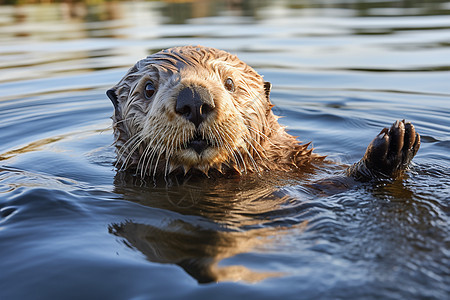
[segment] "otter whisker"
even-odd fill
[[[238,170],[239,170],[240,173],[243,167],[245,171],[246,169],[246,165],[244,160],[238,151],[239,150],[234,150],[230,143],[222,136],[216,128],[213,130],[217,132],[217,136],[216,138],[213,134],[215,140],[216,140],[218,145],[223,148],[226,149],[230,156],[229,157],[232,161]],[[242,168],[241,165],[238,155],[237,156],[236,152],[240,155],[242,162]],[[218,170],[222,170],[221,169],[220,165]]]
[[[166,162],[165,167],[164,176],[167,177],[168,173],[167,174],[168,169],[168,165],[169,165],[170,158],[172,154],[171,150],[167,152]]]
[[[128,154],[125,158],[121,163],[121,166],[120,171],[122,171],[126,169],[128,164],[128,162],[137,149],[141,144],[143,142],[142,140],[138,141],[140,137],[136,136],[131,139],[132,143],[121,148],[118,155],[119,155],[119,157],[117,163],[119,163],[122,159],[126,152],[128,152]]]
[[[258,174],[260,174],[259,169],[259,168],[256,163],[255,159],[253,158],[251,154],[247,148],[244,148],[248,155],[248,159],[249,158],[251,163],[252,163],[255,170]],[[259,157],[259,154],[258,155]]]
[[[248,129],[252,131],[256,134],[258,135],[262,135],[271,145],[277,148],[281,148],[280,147],[272,142],[271,138],[266,135],[260,131],[257,131],[259,130],[252,128],[254,127],[248,127]],[[262,147],[262,146],[260,143],[259,145]]]
[[[250,130],[252,130],[255,135],[255,137],[257,137],[261,136],[267,140],[272,146],[276,146],[277,145],[272,142],[272,136],[277,136],[278,134],[278,132],[272,129],[270,129],[268,133],[265,133],[261,130],[263,129],[259,129],[251,125],[261,125],[262,128],[264,128],[264,131],[267,131],[267,124],[265,125],[261,123],[252,122],[252,124],[246,124],[247,128]]]
[[[159,160],[161,156],[164,151],[164,149],[159,149],[159,153],[156,161],[154,169],[153,176],[155,178],[157,170],[157,165],[158,167]]]
[[[139,147],[143,145],[144,139],[145,141],[144,137],[141,137],[141,138],[137,144],[131,149],[130,154],[133,154]],[[144,153],[145,151],[145,147],[144,150],[142,154],[139,155],[141,156],[136,167],[136,175],[139,168],[140,161],[145,157]],[[128,161],[131,157],[131,155],[128,155],[125,161],[126,162],[128,163]]]
[[[149,142],[149,145],[151,149],[147,152],[145,161],[148,163],[144,163],[142,169],[142,173],[147,173],[147,170],[149,175],[151,175],[151,169],[153,166],[156,173],[157,167],[158,167],[159,159],[163,151],[161,150],[162,146],[154,141],[158,141],[159,137],[159,129],[154,136]],[[155,164],[153,165],[154,158],[158,153],[158,158]]]
[[[118,125],[124,122],[130,121],[133,122],[137,119],[137,116],[133,115],[134,116],[128,117],[119,121],[117,121],[113,124],[115,125]]]
[[[236,149],[235,152],[237,152],[237,153],[241,159],[241,160],[243,164],[244,172],[247,173],[247,167],[244,159],[242,155],[242,154],[239,149]],[[222,131],[231,141],[232,139],[225,131]]]
[[[164,174],[165,178],[168,174],[168,170],[170,159],[179,142],[175,139],[173,138],[168,139],[171,141],[171,142],[168,148],[169,148],[166,152],[167,154]],[[179,133],[177,129],[173,135],[175,136],[175,137],[179,135]],[[177,145],[174,144],[176,143]]]
[[[142,154],[141,160],[140,160],[138,165],[138,169],[140,169],[141,176],[143,176],[146,172],[146,171],[150,169],[157,146],[157,140],[158,142],[160,136],[160,132],[164,132],[162,131],[164,130],[160,129],[153,133],[151,138],[150,133],[146,133],[148,134],[142,138],[147,141],[147,145],[145,149]]]
[[[261,149],[265,149],[264,148],[260,142],[254,137],[250,134],[249,133],[248,138],[250,138],[254,143],[256,145],[253,145],[253,143],[250,143],[250,144],[254,149],[256,152],[261,153],[255,146],[259,146]],[[264,157],[266,156],[264,155],[266,154],[262,153]]]
[[[213,130],[216,131],[217,136],[221,138],[220,139],[224,148],[228,150],[227,151],[231,156],[231,158],[234,162],[237,167],[238,168],[240,169],[238,157],[236,156],[235,152],[232,148],[232,147],[227,140],[226,141],[220,133],[222,131],[220,131],[214,127],[213,126]]]
[[[115,120],[113,119],[114,123],[109,126],[104,130],[111,129],[116,129],[114,128],[118,126],[116,125],[120,125],[120,124],[133,119],[137,117],[136,116],[133,116],[129,117],[125,119],[119,120]],[[113,142],[115,143],[119,137],[116,137],[116,140]]]
[[[260,155],[258,150],[247,140],[247,136],[252,139],[253,139],[250,134],[243,134],[242,137],[243,141],[248,145],[252,147],[261,160],[262,161],[263,161],[262,157]],[[248,158],[253,165],[257,173],[259,173],[259,168],[257,165],[255,160],[247,148],[244,148],[248,155]],[[241,132],[239,133],[241,133],[245,130],[241,130]],[[248,133],[247,131],[246,133]]]
[[[148,175],[151,175],[151,170],[156,153],[158,153],[157,147],[155,145],[151,150],[149,154],[148,153],[147,164],[145,166],[145,173],[148,173]]]
[[[164,129],[160,128],[156,131],[156,132],[151,140],[149,141],[149,145],[151,145],[151,151],[148,152],[146,156],[148,157],[146,159],[147,163],[143,169],[143,171],[145,170],[149,170],[148,174],[150,175],[151,174],[150,169],[152,168],[155,155],[158,153],[158,149],[162,147],[159,143],[154,144],[161,138],[160,136],[163,131],[164,133]],[[158,160],[155,165],[155,169],[157,168],[158,162]]]
[[[140,136],[135,136],[131,138],[121,146],[120,145],[120,149],[118,149],[118,156],[117,160],[119,161],[127,150],[129,150],[130,145],[135,143],[135,142],[139,137]]]
[[[215,128],[212,129],[216,131],[218,137],[221,137],[222,144],[224,147],[232,157],[233,160],[237,167],[240,169],[238,157],[236,156],[235,152],[232,148],[228,141],[223,138],[220,133],[222,131],[220,131]]]
[[[138,167],[140,170],[141,177],[143,177],[145,173],[147,168],[146,163],[149,157],[149,154],[152,150],[152,143],[148,143],[143,152],[142,155],[141,159],[139,160]]]
[[[244,138],[244,140],[252,149],[253,147],[253,149],[258,156],[261,161],[265,161],[264,160],[261,156],[259,151],[256,148],[251,142],[249,142],[247,138]],[[249,136],[248,138],[249,138],[255,142],[255,143],[259,144],[253,137]],[[249,152],[249,157],[254,161],[253,157]],[[265,156],[264,153],[263,155]]]
[[[145,174],[149,174],[149,169],[154,156],[155,150],[155,146],[151,144],[148,144],[146,148],[145,155],[145,157],[141,165],[140,170],[141,176],[144,176]]]
[[[207,132],[208,138],[213,144],[213,146],[222,147],[223,149],[223,144],[219,138],[220,137],[217,137],[211,130]]]
[[[190,133],[189,135],[189,130],[187,130],[184,126],[183,128],[183,137],[182,144],[184,145],[181,145],[181,140],[180,143],[180,147],[187,147],[187,143],[189,139]]]

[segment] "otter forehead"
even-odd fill
[[[156,68],[166,76],[178,74],[182,76],[188,76],[192,74],[198,75],[211,76],[211,72],[215,72],[219,76],[224,76],[236,69],[238,69],[254,79],[262,77],[249,66],[234,55],[224,51],[212,48],[197,46],[199,47],[188,46],[183,47],[178,47],[167,49],[151,55],[146,58],[141,60],[136,64],[136,68],[140,73],[154,70]]]
[[[212,48],[202,47],[189,47],[178,47],[164,50],[147,57],[147,63],[153,63],[169,67],[173,70],[177,69],[179,70],[188,67],[197,67],[206,65],[212,62],[223,62],[234,63],[235,66],[246,65],[235,56],[224,51]]]

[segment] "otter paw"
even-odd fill
[[[356,178],[393,178],[399,175],[402,171],[406,169],[408,165],[417,152],[420,146],[420,136],[415,130],[414,126],[409,122],[401,121],[397,121],[392,125],[390,129],[384,128],[378,135],[369,145],[364,156],[361,161],[350,167],[348,172]]]

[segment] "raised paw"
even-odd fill
[[[358,179],[383,178],[396,178],[402,171],[406,169],[408,165],[417,152],[420,146],[420,136],[415,130],[414,126],[409,122],[401,121],[397,121],[392,125],[390,129],[384,128],[368,146],[364,156],[360,161],[352,166],[347,170],[348,174]]]

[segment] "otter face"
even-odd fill
[[[270,122],[278,124],[271,111],[272,106],[269,100],[270,84],[265,82],[259,74],[236,57],[224,51],[211,48],[189,46],[168,49],[157,53],[137,62],[117,85],[107,92],[115,107],[113,121],[119,165],[122,169],[135,168],[141,176],[161,174],[166,175],[176,170],[187,172],[192,169],[197,169],[207,174],[210,169],[215,169],[221,172],[225,169],[234,169],[240,173],[250,171],[259,171],[261,165],[256,162],[265,156],[264,145],[271,141],[267,139],[274,129]]]

